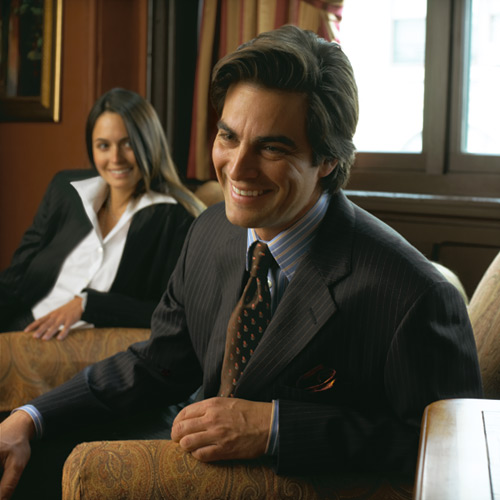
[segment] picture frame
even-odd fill
[[[0,122],[58,122],[60,118],[60,95],[62,36],[62,0],[0,0]]]

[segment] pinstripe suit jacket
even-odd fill
[[[165,288],[181,250],[184,239],[193,218],[180,204],[161,203],[146,207],[133,216],[118,269],[110,290],[106,293],[87,288],[88,300],[82,319],[97,326],[149,327],[152,314]],[[99,175],[94,169],[62,171],[56,174],[46,192],[30,228],[26,231],[9,267],[0,274],[0,332],[11,318],[28,310],[49,293],[57,279],[61,268],[67,256],[91,231],[92,227],[80,197],[71,182],[90,178]]]
[[[392,471],[413,471],[417,452],[420,421],[424,407],[436,399],[456,397],[481,397],[482,391],[474,339],[463,300],[455,288],[444,279],[423,256],[386,225],[350,202],[342,193],[335,194],[308,255],[304,258],[236,387],[235,397],[258,401],[280,399],[278,473],[332,472],[341,469],[381,469]],[[96,365],[55,391],[34,401],[51,429],[70,419],[77,420],[106,412],[127,411],[139,406],[181,401],[202,383],[205,397],[215,396],[219,386],[227,323],[245,281],[246,230],[229,224],[221,204],[207,210],[194,222],[175,270],[164,295],[153,316],[151,339]]]

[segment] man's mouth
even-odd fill
[[[264,192],[263,190],[245,190],[239,189],[232,185],[232,189],[236,194],[240,196],[251,197],[256,197],[261,195],[265,193]]]

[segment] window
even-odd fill
[[[359,151],[388,152],[421,152],[424,98],[426,0],[387,0],[383,2],[374,2],[370,0],[358,0],[345,3],[341,31],[341,43],[354,68],[359,90],[360,108],[360,119],[355,139],[356,146]]]
[[[500,151],[500,10],[500,0],[475,0],[472,2],[470,44],[465,53],[466,57],[466,93],[464,98],[466,103],[463,126],[463,150],[469,153],[499,155]]]
[[[360,94],[360,119],[355,138],[358,155],[351,177],[350,189],[398,192],[500,197],[500,62],[500,0],[380,0],[357,0],[345,2],[340,34],[342,46],[353,64]]]

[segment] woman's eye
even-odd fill
[[[106,150],[108,147],[109,146],[105,143],[101,143],[97,144],[97,149],[102,150]]]

